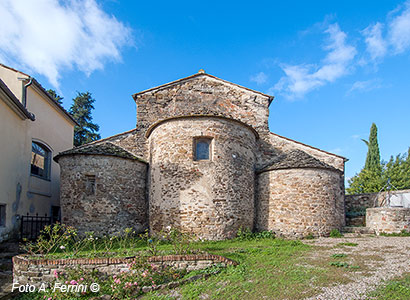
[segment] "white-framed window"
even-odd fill
[[[197,137],[199,138],[194,138],[194,160],[198,161],[205,160],[212,160],[212,138],[206,137]]]
[[[31,166],[31,175],[33,175],[47,180],[50,178],[51,156],[51,152],[46,145],[36,141],[32,142]]]

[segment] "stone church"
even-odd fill
[[[54,158],[61,166],[61,197],[62,221],[77,228],[80,232],[93,231],[99,234],[117,234],[126,228],[132,227],[138,232],[148,228],[153,235],[170,226],[192,233],[201,238],[215,240],[234,237],[240,227],[255,230],[271,230],[278,236],[295,237],[328,235],[332,229],[341,229],[345,222],[344,209],[344,166],[345,158],[270,132],[268,125],[269,106],[273,97],[207,74],[202,70],[194,75],[137,93],[133,97],[137,105],[137,124],[135,129],[60,153]]]

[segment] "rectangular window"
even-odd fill
[[[96,192],[95,186],[96,180],[95,175],[86,175],[85,189],[86,195],[91,196],[91,195],[95,195],[95,190]]]
[[[0,205],[0,227],[5,227],[6,225],[6,205]]]
[[[32,142],[31,168],[31,174],[45,179],[49,179],[50,171],[50,165],[51,151],[47,149],[47,147],[37,142]]]
[[[206,138],[200,137],[202,138],[195,138],[194,141],[194,156],[196,161],[205,160],[211,160],[211,146],[212,139],[210,138]]]

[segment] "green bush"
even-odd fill
[[[338,229],[333,229],[330,233],[330,237],[334,238],[338,238],[343,237],[343,236]]]

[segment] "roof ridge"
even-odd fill
[[[302,150],[298,149],[294,149],[290,151],[281,155],[276,159],[275,159],[263,167],[258,170],[257,172],[261,173],[266,171],[283,169],[304,168],[311,168],[326,169],[340,172],[341,171],[332,166],[318,159]]]
[[[131,159],[137,160],[142,162],[147,163],[144,159],[127,150],[122,147],[111,142],[108,141],[100,144],[88,144],[83,147],[82,146],[73,148],[59,153],[54,157],[54,161],[58,161],[61,156],[70,155],[100,155],[113,156]]]
[[[270,95],[268,95],[259,91],[254,90],[235,83],[228,81],[207,73],[203,73],[201,72],[183,78],[166,83],[155,87],[150,88],[134,94],[132,96],[135,101],[137,96],[146,93],[178,84],[192,79],[198,77],[202,76],[206,76],[223,82],[240,88],[243,89],[256,93],[269,98],[269,104],[271,103],[274,97]]]
[[[304,143],[288,138],[275,133],[269,131],[270,134],[277,136],[286,140],[294,142],[301,145],[306,146],[313,149],[327,154],[341,158],[345,160],[346,161],[348,161],[348,159],[340,155],[335,154],[321,149]]]

